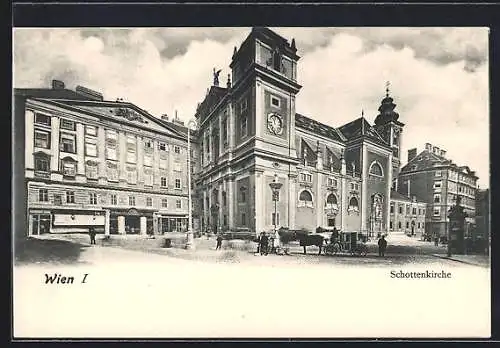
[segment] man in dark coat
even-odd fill
[[[261,237],[260,240],[260,254],[263,255],[268,255],[268,241],[269,241],[267,236],[265,232],[263,232]]]
[[[222,243],[222,241],[223,239],[221,234],[218,234],[217,237],[217,241],[216,250],[217,250],[221,249]]]
[[[91,246],[92,244],[96,244],[95,235],[96,237],[96,232],[94,227],[90,227],[89,230],[90,242]]]
[[[379,251],[379,256],[385,256],[385,251],[387,246],[387,242],[384,235],[382,235],[378,241]]]

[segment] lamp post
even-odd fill
[[[194,249],[194,241],[192,227],[192,200],[191,179],[191,138],[190,140],[191,135],[190,131],[192,127],[196,127],[196,122],[193,120],[189,120],[187,127],[187,162],[188,184],[188,223],[186,243],[186,249]]]
[[[274,235],[276,235],[277,227],[277,203],[279,199],[279,193],[281,188],[283,184],[278,182],[277,179],[277,174],[275,174],[273,181],[269,185],[272,190],[273,195],[272,195],[274,203]]]

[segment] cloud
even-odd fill
[[[385,90],[385,81],[391,81],[391,92],[405,126],[403,142],[404,158],[408,149],[414,147],[422,148],[425,142],[431,142],[447,150],[451,159],[461,164],[468,164],[480,174],[482,186],[488,185],[489,172],[488,121],[489,110],[488,61],[488,29],[481,28],[272,28],[289,40],[294,38],[301,57],[298,66],[298,78],[303,87],[297,97],[297,111],[333,126],[339,126],[361,115],[361,109],[369,121],[373,122]],[[222,68],[221,83],[225,83],[234,46],[239,46],[249,32],[250,28],[178,28],[98,29],[87,28],[83,29],[15,29],[13,34],[14,42],[14,87],[48,87],[53,78],[63,80],[70,89],[79,84],[100,91],[110,100],[120,97],[129,100],[157,116],[166,113],[172,115],[176,109],[181,118],[186,120],[194,116],[197,103],[202,101],[212,81],[212,68]]]

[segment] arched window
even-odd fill
[[[305,190],[304,190],[300,193],[299,198],[299,202],[298,206],[301,207],[312,207],[313,205],[313,200],[312,195],[309,191]]]
[[[327,198],[327,204],[335,204],[335,205],[337,204],[337,200],[336,196],[332,193],[333,194],[329,194]]]
[[[359,206],[358,199],[355,197],[351,197],[349,201],[348,211],[359,211]]]
[[[337,209],[337,197],[332,193],[328,195],[326,201],[326,208],[331,209]]]
[[[383,175],[382,167],[377,162],[373,162],[370,167],[369,174],[382,177]]]

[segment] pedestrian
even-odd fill
[[[216,241],[217,240],[216,250],[217,250],[221,249],[222,245],[222,243],[223,239],[221,234],[218,234]]]
[[[94,227],[90,227],[89,230],[90,242],[91,246],[93,243],[95,246],[96,242],[95,238],[96,234],[95,229]]]
[[[387,242],[384,235],[382,235],[378,241],[379,251],[379,256],[385,256],[385,251],[387,246]]]
[[[269,240],[265,232],[263,232],[261,237],[260,244],[260,254],[263,255],[268,255],[268,242]]]
[[[439,237],[437,236],[435,236],[434,243],[435,241],[435,246],[438,246],[439,244]]]

